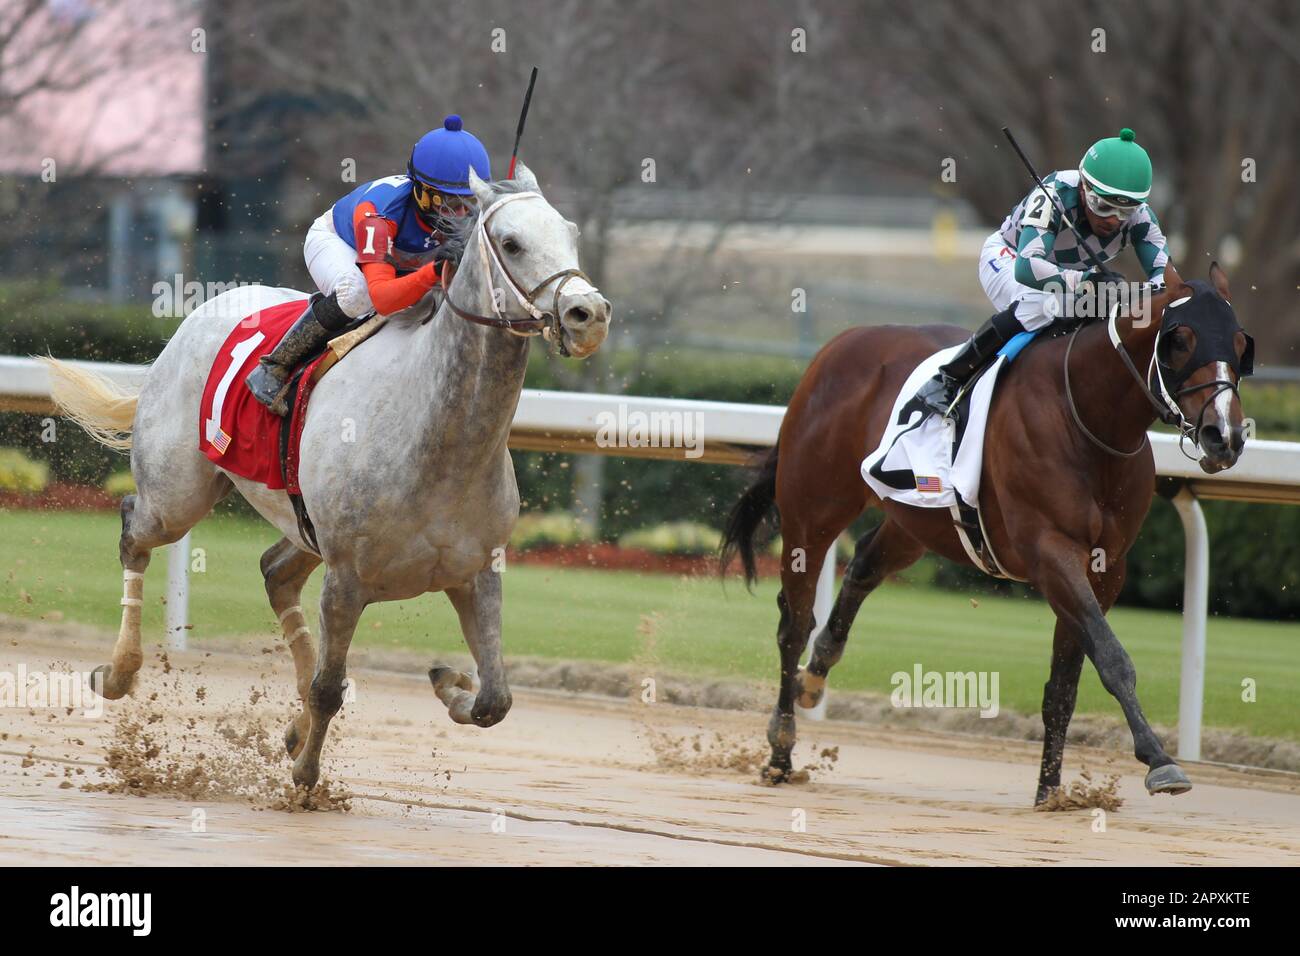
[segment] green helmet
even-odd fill
[[[1134,133],[1130,128],[1123,128],[1117,137],[1101,139],[1087,150],[1080,162],[1080,174],[1090,188],[1100,195],[1117,199],[1142,202],[1149,196],[1152,183],[1152,165],[1146,150],[1134,141]]]

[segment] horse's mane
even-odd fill
[[[479,205],[472,215],[456,220],[453,232],[445,238],[440,247],[438,258],[450,262],[455,266],[459,266],[469,239],[477,225],[485,207]],[[494,199],[503,195],[530,191],[517,180],[493,181],[489,184],[493,192]]]

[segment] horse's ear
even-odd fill
[[[536,177],[528,167],[521,161],[517,161],[515,167],[514,180],[518,182],[523,189],[534,192],[541,192]]]
[[[1186,285],[1177,272],[1171,259],[1164,268],[1163,276],[1165,288],[1169,295],[1171,301],[1176,300],[1190,293],[1186,289]]]
[[[491,205],[495,198],[495,194],[491,185],[480,178],[472,167],[469,170],[469,185],[476,199],[480,209],[484,209]]]
[[[1220,297],[1226,301],[1230,301],[1230,295],[1226,273],[1215,260],[1210,267],[1209,276],[1214,287]]]

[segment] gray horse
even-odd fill
[[[319,555],[303,539],[288,495],[223,471],[198,450],[200,399],[215,355],[234,327],[258,310],[298,297],[303,293],[251,285],[215,297],[188,316],[151,367],[138,393],[120,391],[98,376],[49,359],[54,398],[66,414],[107,445],[129,449],[137,490],[122,503],[123,616],[111,663],[96,670],[95,687],[105,698],[118,699],[130,690],[143,660],[140,623],[144,573],[153,549],[179,540],[234,487],[285,536],[260,559],[266,591],[291,649],[304,708],[284,734],[296,785],[309,788],[318,782],[320,755],[330,721],[343,702],[346,655],[365,606],[443,590],[452,602],[478,669],[479,690],[466,674],[435,666],[429,675],[453,722],[489,727],[503,719],[512,703],[501,656],[502,584],[493,559],[502,554],[518,514],[518,492],[507,439],[523,384],[530,336],[542,332],[563,354],[586,358],[606,339],[612,307],[577,269],[577,229],[544,200],[530,171],[520,163],[514,181],[490,184],[470,175],[480,214],[468,225],[459,266],[432,318],[436,294],[394,317],[320,381],[311,398],[301,442],[300,485],[316,531]],[[319,661],[299,602],[303,584],[321,562],[327,567],[321,596]]]

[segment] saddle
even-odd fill
[[[1013,336],[971,376],[956,397],[951,416],[957,423],[959,432],[962,427],[962,417],[968,404],[966,400],[976,384],[989,370],[1000,357],[1005,357],[1010,364],[1031,342],[1041,340],[1045,341],[1068,336],[1082,326],[1096,320],[1081,318],[1073,318],[1054,322],[1048,326],[1034,331],[1023,331]]]
[[[979,508],[969,503],[958,494],[953,510],[953,523],[963,547],[976,565],[992,577],[1010,580],[1021,580],[1009,574],[1000,563],[987,539]],[[1009,363],[1032,342],[1039,339],[1050,340],[1070,335],[1090,319],[1076,318],[1057,322],[1038,330],[1021,332],[1014,336],[990,359],[983,365],[963,388],[954,405],[952,412],[958,435],[964,430],[964,416],[969,406],[969,396],[976,382],[986,374],[999,357],[1005,357]]]
[[[229,473],[276,490],[284,489],[292,501],[303,541],[316,551],[315,535],[301,497],[298,480],[300,443],[306,406],[312,390],[322,377],[355,347],[382,327],[386,320],[378,316],[357,322],[299,365],[290,377],[289,413],[283,420],[261,405],[242,383],[249,370],[263,355],[268,354],[302,313],[303,301],[296,298],[257,310],[232,329],[214,358],[199,404],[199,450],[212,462]]]

